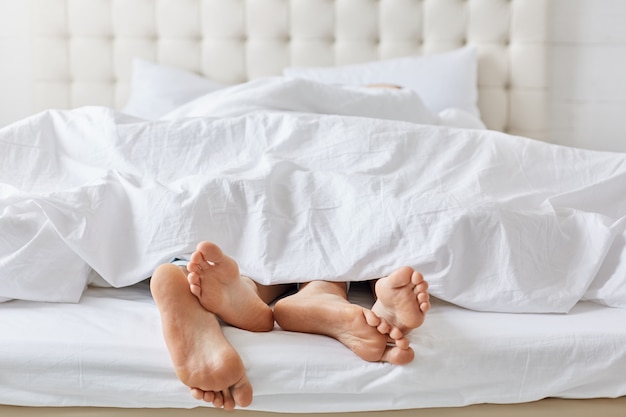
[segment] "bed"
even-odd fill
[[[257,169],[253,161],[269,147],[268,161],[281,159],[280,173],[301,172],[306,166],[310,143],[294,139],[293,130],[308,132],[342,155],[377,151],[385,157],[374,167],[382,179],[391,153],[418,152],[413,137],[438,137],[419,146],[428,167],[449,164],[449,148],[463,148],[463,162],[453,166],[483,165],[480,195],[491,193],[508,204],[523,204],[511,217],[496,203],[486,211],[474,210],[440,236],[429,235],[433,251],[419,252],[411,243],[393,247],[401,236],[379,230],[371,236],[383,249],[367,252],[368,262],[357,262],[364,254],[337,249],[348,261],[306,262],[281,246],[280,255],[259,266],[261,249],[254,245],[243,248],[230,236],[235,220],[219,217],[223,232],[212,232],[259,281],[292,278],[293,263],[307,275],[331,279],[357,275],[365,279],[418,252],[417,265],[431,283],[434,303],[425,323],[409,336],[417,358],[405,367],[365,362],[331,338],[282,331],[256,334],[224,325],[223,332],[241,355],[254,388],[253,405],[232,415],[361,415],[428,416],[515,415],[551,416],[555,414],[621,416],[626,405],[626,300],[621,279],[624,206],[618,201],[626,163],[624,155],[552,147],[547,141],[547,49],[549,1],[261,0],[165,1],[31,0],[32,93],[35,110],[79,108],[75,110],[44,112],[2,130],[2,230],[2,288],[0,308],[0,414],[22,416],[87,415],[198,415],[222,413],[193,399],[173,371],[161,332],[159,315],[144,278],[173,252],[184,253],[217,225],[176,221],[126,223],[118,204],[106,205],[112,196],[134,187],[146,191],[156,206],[129,198],[127,204],[155,216],[168,204],[184,210],[197,182],[183,182],[199,165],[171,169],[156,149],[170,136],[188,139],[169,151],[205,157],[221,167],[210,174],[233,175],[241,164]],[[524,252],[530,244],[546,250],[527,253],[535,263],[511,260],[490,240],[503,224],[533,229],[535,234],[516,233],[512,242]],[[343,86],[344,82],[400,84],[405,92],[416,71],[425,71],[419,102],[400,91]],[[512,270],[536,277],[512,292],[494,283]],[[474,264],[468,244],[502,260],[495,273]],[[403,136],[403,147],[359,141],[365,131]],[[549,199],[549,212],[566,215],[553,219],[540,212],[526,224],[528,206]],[[373,303],[365,285],[353,284],[350,299],[365,306]],[[249,132],[273,132],[282,142],[248,144]],[[456,198],[476,198],[458,172],[450,177],[460,185]],[[430,193],[429,213],[441,213],[448,197]],[[545,192],[540,183],[560,191],[555,198],[514,192],[519,189]],[[443,278],[466,274],[486,278],[449,286]],[[427,171],[395,172],[394,186]],[[237,229],[238,236],[263,241],[254,227]],[[334,249],[331,239],[315,235],[312,244]],[[226,187],[223,182],[201,183],[200,192]],[[542,248],[548,230],[563,239]],[[457,260],[442,268],[442,247]],[[326,194],[318,206],[327,210],[337,202]],[[225,135],[237,146],[232,149],[218,145]],[[551,273],[532,271],[548,263],[556,265]],[[40,228],[19,229],[25,217]],[[97,204],[86,207],[83,196],[97,196]],[[564,159],[573,166],[546,170]],[[214,132],[195,140],[189,132]],[[520,160],[502,160],[502,155],[524,155]],[[489,228],[467,234],[475,223]],[[365,229],[349,216],[349,228]],[[222,215],[238,211],[235,205],[219,211]],[[327,159],[330,165],[358,158]],[[154,235],[171,237],[155,246]],[[165,182],[166,175],[178,175],[175,182]],[[366,186],[391,186],[378,180]],[[109,246],[101,236],[116,237]],[[479,243],[467,240],[486,233]],[[391,68],[378,66],[380,62],[394,62]],[[138,147],[137,138],[151,146]]]

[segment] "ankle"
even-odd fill
[[[294,316],[294,314],[290,297],[286,297],[279,300],[275,303],[273,311],[273,317],[275,321],[281,328],[286,329],[286,327],[290,327],[289,324],[289,318]]]
[[[301,285],[300,291],[305,292],[320,293],[327,294],[331,294],[338,295],[344,298],[347,297],[347,283],[345,282],[324,281],[318,280],[320,281],[312,281],[302,284]]]
[[[262,310],[258,316],[258,321],[251,326],[247,330],[255,332],[268,332],[273,330],[275,322],[274,312],[268,305],[264,305]]]

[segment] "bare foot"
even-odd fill
[[[430,308],[428,289],[428,284],[420,273],[409,267],[402,267],[386,277],[379,279],[375,285],[375,292],[377,299],[371,310],[383,321],[377,330],[390,335],[393,340],[403,340],[405,335],[422,324],[426,314]]]
[[[413,350],[409,348],[403,349],[397,346],[388,346],[387,341],[387,335],[380,333],[376,328],[380,323],[380,319],[369,310],[349,302],[345,297],[345,288],[338,287],[336,283],[321,281],[314,281],[307,284],[297,293],[279,300],[274,306],[274,316],[277,322],[284,330],[324,335],[334,338],[345,345],[360,357],[368,361],[380,361],[398,364],[406,364],[413,360],[414,354]]]
[[[251,279],[240,275],[237,263],[231,258],[224,254],[218,246],[209,242],[200,242],[193,254],[187,267],[190,272],[188,276],[189,288],[192,294],[196,296],[204,308],[214,313],[228,324],[250,331],[270,331],[274,325],[274,320],[272,310],[259,296],[256,285]]]
[[[156,269],[152,277],[150,286],[155,301],[160,312],[164,337],[176,372],[180,380],[191,389],[194,398],[212,402],[215,407],[233,409],[236,405],[244,407],[252,402],[252,387],[247,377],[243,363],[240,357],[224,336],[216,315],[204,309],[195,296],[190,293],[185,273],[180,267],[170,264],[165,264]]]

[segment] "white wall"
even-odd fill
[[[551,40],[550,55],[550,140],[556,143],[594,149],[626,152],[626,0],[550,0],[552,8],[550,36]],[[10,74],[0,78],[0,127],[28,115],[30,104],[28,85],[28,61],[26,39],[26,0],[0,0],[0,74]]]
[[[594,149],[626,152],[626,0],[552,0],[550,76],[551,142]]]

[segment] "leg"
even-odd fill
[[[283,330],[325,335],[336,339],[348,347],[360,357],[368,361],[381,361],[402,364],[410,362],[415,354],[410,348],[402,349],[397,346],[388,346],[386,335],[379,332],[376,327],[380,324],[380,319],[368,309],[351,303],[347,300],[346,289],[346,284],[339,282],[313,281],[303,285],[297,293],[279,300],[274,306],[274,317]]]
[[[189,288],[198,299],[204,308],[214,313],[228,324],[250,331],[270,331],[274,326],[273,311],[267,304],[289,289],[288,286],[279,285],[275,286],[264,286],[258,285],[249,278],[240,275],[237,263],[231,258],[224,254],[218,246],[209,242],[201,242],[192,256],[188,268],[190,272],[188,276]]]
[[[378,328],[381,332],[389,334],[392,338],[397,340],[402,338],[412,330],[420,326],[423,322],[426,314],[430,308],[428,289],[428,284],[420,273],[409,267],[404,267],[398,269],[388,276],[377,280],[373,284],[374,292],[377,299],[372,308],[373,312],[382,320],[382,324]]]
[[[224,336],[216,316],[202,307],[197,298],[190,293],[186,275],[182,268],[171,264],[164,264],[157,268],[152,277],[150,285],[155,302],[160,311],[164,337],[176,372],[181,381],[191,388],[193,397],[211,402],[217,407],[232,409],[235,405],[246,406],[252,402],[252,387],[246,375],[242,360]]]

